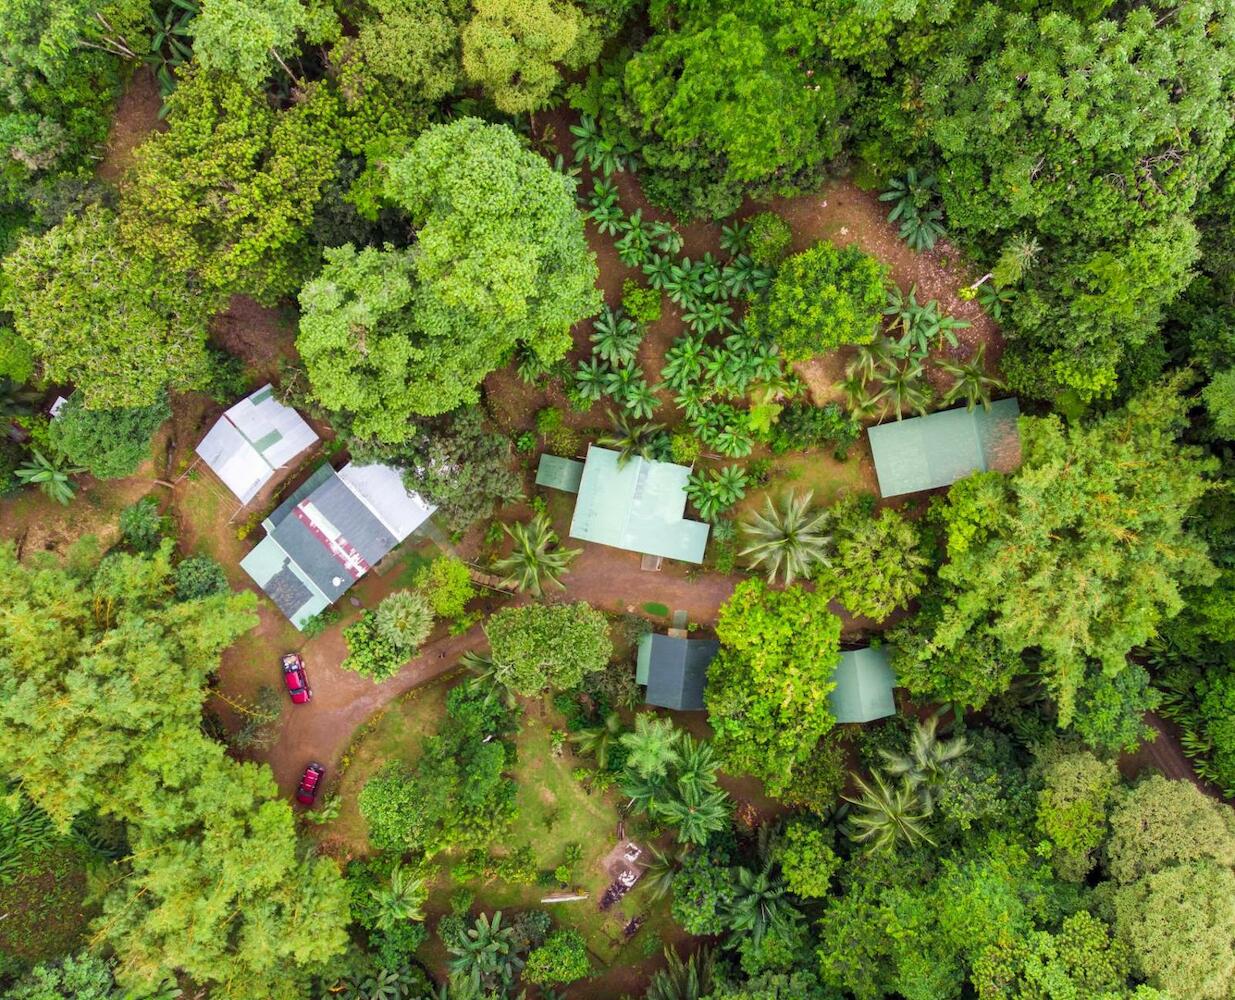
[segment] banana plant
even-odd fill
[[[599,401],[606,394],[606,387],[611,370],[608,365],[596,358],[592,358],[587,361],[580,363],[574,374],[573,385],[574,391],[577,396],[589,402]]]
[[[999,288],[989,282],[978,287],[976,297],[979,304],[990,317],[998,323],[1002,320],[1004,307],[1010,304],[1016,297],[1015,289],[1008,287]]]
[[[701,293],[713,302],[725,299],[728,295],[724,279],[723,267],[713,257],[709,251],[701,260],[697,262],[695,268]]]
[[[919,252],[932,249],[946,231],[942,223],[943,212],[938,209],[930,209],[912,213],[903,220],[897,234],[912,249]]]
[[[853,361],[846,367],[846,377],[854,377],[863,385],[877,378],[880,370],[889,363],[893,355],[893,344],[885,337],[880,336],[870,343],[858,346]]]
[[[750,257],[740,253],[722,267],[722,280],[727,297],[736,298],[751,295],[755,290],[755,282],[759,269]]]
[[[75,498],[75,486],[71,480],[71,476],[85,472],[86,468],[67,464],[67,459],[55,452],[50,458],[36,448],[32,448],[30,460],[13,470],[16,477],[25,484],[37,486],[46,496],[62,505],[67,505]]]
[[[631,363],[620,367],[611,369],[604,376],[604,391],[613,398],[621,402],[634,387],[646,381],[637,365]]]
[[[643,221],[641,208],[626,217],[620,225],[623,235],[615,244],[619,257],[625,265],[632,267],[640,267],[646,261],[651,250],[652,241],[650,233],[651,226]]]
[[[642,270],[652,288],[659,290],[664,290],[672,279],[675,266],[674,262],[669,256],[661,254],[653,254],[642,264]]]
[[[702,295],[701,275],[696,269],[689,258],[683,258],[677,263],[672,266],[664,286],[664,290],[675,304],[682,305],[688,301],[698,300]]]
[[[677,339],[666,352],[665,364],[660,376],[671,389],[680,392],[701,376],[704,365],[703,360],[706,348],[703,337],[687,335]]]
[[[593,331],[590,337],[594,354],[615,367],[633,363],[644,333],[638,324],[623,313],[621,309],[613,309],[605,305],[593,325]]]
[[[749,247],[751,227],[749,223],[744,221],[736,221],[731,225],[723,225],[720,240],[721,249],[732,257],[736,258],[746,253]]]
[[[661,221],[652,221],[649,226],[649,235],[653,244],[659,252],[669,255],[677,254],[681,251],[684,241],[682,236],[672,224]]]
[[[734,309],[726,302],[703,301],[690,303],[682,313],[683,320],[694,333],[707,334],[729,326]]]
[[[582,161],[594,172],[598,172],[607,178],[613,173],[633,169],[633,158],[630,150],[621,141],[605,136],[594,117],[585,113],[578,124],[570,126],[570,131],[575,137],[572,147],[575,158]]]
[[[627,413],[638,419],[649,419],[656,409],[659,402],[654,391],[641,376],[637,381],[628,386],[620,397],[616,398]]]
[[[705,521],[714,522],[745,496],[748,477],[740,466],[730,465],[718,470],[696,470],[690,474],[686,488],[687,497]]]
[[[931,398],[931,391],[924,379],[924,367],[920,359],[908,358],[901,364],[889,364],[882,374],[883,390],[875,397],[876,401],[885,403],[895,414],[898,421],[903,420],[904,410],[910,410],[924,416],[927,412]]]
[[[705,416],[709,408],[710,397],[698,383],[690,383],[682,388],[674,398],[675,405],[682,409],[687,420],[697,430],[696,426]]]
[[[939,362],[938,367],[955,378],[955,382],[949,389],[943,399],[943,404],[948,407],[959,399],[965,399],[967,410],[972,411],[979,402],[985,410],[990,410],[992,393],[1003,390],[1004,384],[999,379],[987,374],[984,366],[985,343],[982,343],[971,358],[961,363],[955,363],[945,360]]]
[[[607,235],[615,235],[621,227],[624,219],[624,214],[618,200],[618,192],[615,186],[609,184],[604,181],[599,180],[594,182],[592,190],[587,199],[590,209],[585,216],[594,222],[601,233]]]

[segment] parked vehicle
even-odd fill
[[[321,765],[315,762],[307,766],[300,781],[296,794],[296,801],[303,805],[312,805],[320,789],[326,769]]]
[[[282,658],[283,676],[293,704],[304,704],[312,700],[312,691],[308,684],[307,677],[302,660],[297,653],[286,653]]]

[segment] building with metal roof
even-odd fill
[[[831,676],[835,686],[828,694],[830,710],[839,723],[864,723],[896,714],[896,707],[893,692],[895,680],[886,649],[866,648],[842,652],[840,661]]]
[[[881,495],[891,497],[946,486],[973,472],[991,470],[1010,472],[1019,467],[1021,456],[1018,423],[1019,411],[1017,399],[1011,398],[992,403],[989,410],[979,406],[971,410],[961,408],[933,413],[926,416],[891,422],[869,428],[868,433]]]
[[[537,485],[577,494],[580,488],[585,463],[544,453],[540,457],[535,481]]]
[[[616,451],[590,445],[577,481],[577,500],[569,533],[570,537],[645,554],[700,564],[703,560],[709,532],[708,524],[684,518],[689,467],[635,457],[622,464]],[[539,471],[537,481],[547,485],[570,492],[575,470],[552,463]]]
[[[337,472],[325,462],[262,523],[268,535],[241,561],[242,567],[297,627],[335,602],[364,574],[429,518],[434,508],[405,489],[400,471],[387,466],[350,464]]]
[[[646,704],[675,710],[692,711],[703,710],[707,668],[719,650],[719,642],[714,639],[695,639],[648,633],[641,637],[638,644],[636,675],[637,682],[646,686]]]
[[[274,398],[272,385],[267,384],[226,411],[196,448],[197,454],[243,504],[250,502],[275,473],[318,440],[318,436],[294,409],[283,405]]]

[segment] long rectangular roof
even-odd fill
[[[579,485],[578,497],[570,530],[571,537],[641,553],[702,564],[710,525],[684,518],[687,480],[691,471],[687,467],[635,457],[620,466],[618,451],[590,446]]]
[[[250,502],[278,470],[319,439],[317,435],[295,410],[278,403],[269,384],[229,407],[195,449],[198,455],[243,503]]]
[[[868,433],[881,494],[890,497],[946,486],[973,472],[991,470],[1011,472],[1020,465],[1020,444],[1018,426],[1019,409],[1015,397],[994,402],[988,410],[979,406],[971,410],[961,408],[933,413],[926,416],[891,422],[869,428]]]

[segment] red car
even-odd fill
[[[303,663],[298,654],[294,653],[288,653],[283,656],[282,661],[283,676],[293,704],[305,704],[312,700],[312,691],[309,687]]]
[[[300,781],[296,794],[296,799],[300,804],[308,806],[313,804],[320,789],[325,772],[324,767],[315,762],[307,766]]]

